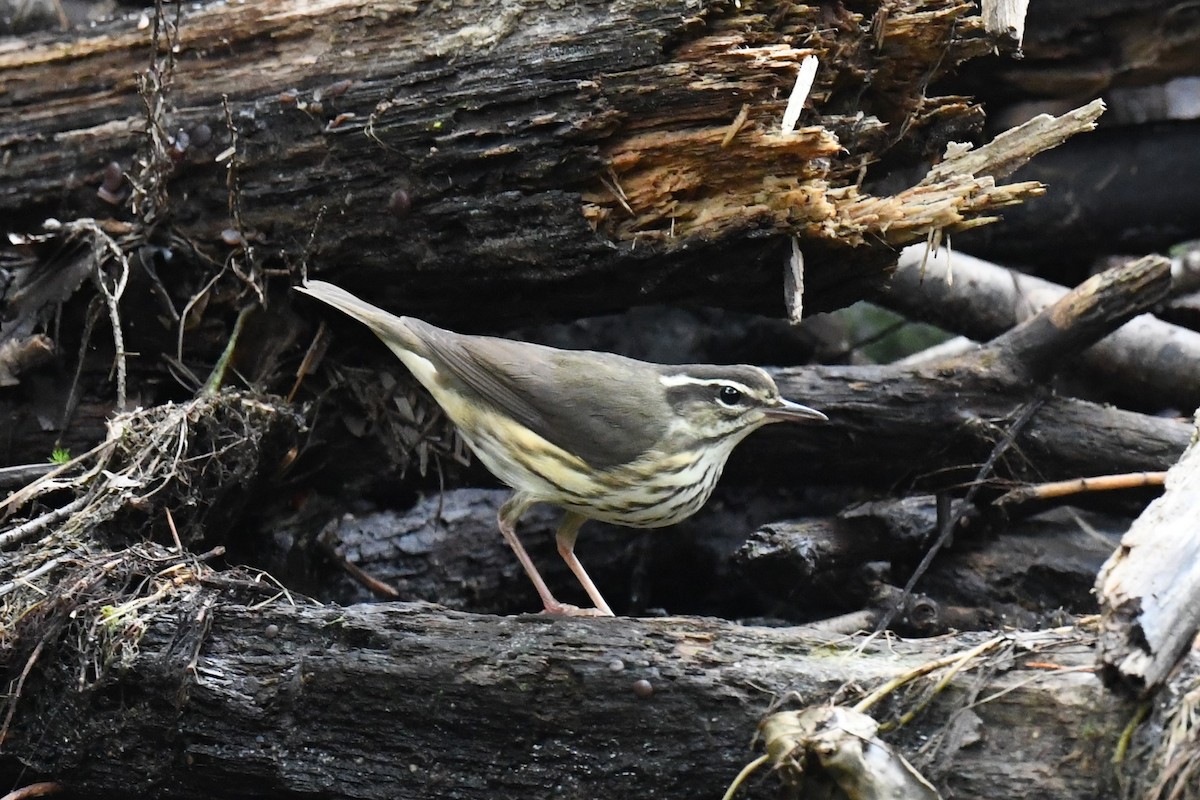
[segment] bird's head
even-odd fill
[[[827,421],[827,417],[819,411],[782,398],[776,384],[769,374],[760,368],[746,365],[729,366],[687,365],[663,368],[660,380],[665,391],[667,402],[673,413],[672,429],[675,435],[701,442],[718,442],[727,439],[732,445],[752,431],[768,423],[787,421]]]

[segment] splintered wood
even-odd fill
[[[829,90],[814,86],[815,125],[793,131],[798,105],[789,101],[781,124],[770,122],[780,110],[777,102],[765,99],[743,105],[733,122],[686,130],[645,130],[620,139],[606,153],[611,175],[583,195],[585,216],[594,226],[618,240],[647,236],[671,238],[701,235],[710,238],[752,227],[765,228],[852,247],[880,241],[893,245],[922,240],[936,232],[961,230],[992,222],[998,209],[1041,195],[1045,190],[1038,182],[996,183],[1040,152],[1057,146],[1073,135],[1092,130],[1105,105],[1099,100],[1058,117],[1043,115],[1002,134],[981,148],[952,144],[942,161],[916,184],[891,196],[872,196],[858,188],[859,174],[848,165],[875,161],[881,153],[861,149],[870,136],[844,144],[835,130],[846,130],[843,119],[820,116],[820,103]],[[786,48],[750,60],[740,51],[746,72],[777,67],[778,62],[799,59],[804,51]],[[711,61],[721,59],[719,48],[696,45],[688,51]],[[887,127],[882,121],[867,116],[860,119],[862,130]],[[803,60],[811,73],[816,58],[807,55]],[[801,65],[802,85],[812,80]],[[720,40],[731,49],[735,43],[727,37]],[[754,79],[746,78],[746,87],[756,86]],[[887,29],[897,35],[894,20]],[[960,114],[969,108],[959,103]]]
[[[1192,643],[1200,626],[1200,445],[1195,439],[1176,465],[1167,472],[1165,493],[1146,508],[1122,539],[1120,546],[1101,570],[1096,585],[1102,612],[1098,659],[1108,676],[1140,692],[1149,692],[1161,684]]]

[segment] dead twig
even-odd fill
[[[0,548],[10,547],[20,543],[52,525],[68,517],[85,506],[88,501],[88,497],[80,497],[62,507],[46,513],[0,534]]]
[[[910,596],[916,584],[929,568],[937,554],[946,543],[971,506],[984,481],[992,472],[998,460],[1015,441],[1018,435],[1044,403],[1046,398],[1040,397],[1025,403],[977,473],[956,513],[942,514],[937,538],[928,549],[904,588],[900,599],[880,621],[876,628],[876,633],[884,630],[891,624],[906,598]]]
[[[1108,491],[1164,485],[1167,473],[1163,471],[1141,472],[1079,478],[1020,487],[1010,491],[995,500],[994,505],[999,506],[1014,505],[1036,500],[1056,499],[1086,492]]]
[[[236,275],[256,293],[259,304],[265,307],[267,303],[266,296],[257,273],[255,256],[250,234],[243,221],[238,164],[239,131],[235,124],[227,95],[221,95],[227,129],[231,139],[229,147],[217,157],[218,161],[225,160],[227,172],[226,178],[229,212],[237,234],[238,244],[245,257],[245,262],[249,271],[244,273],[240,267],[236,249],[230,256],[229,264]]]
[[[308,347],[302,360],[296,371],[295,380],[286,398],[289,404],[293,402],[296,395],[305,378],[312,372],[316,364],[324,354],[327,343],[327,331],[326,322],[322,319],[314,336]]]

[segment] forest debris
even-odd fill
[[[999,356],[998,360],[1005,368],[1033,376],[1044,376],[1060,369],[1066,361],[1150,307],[1164,297],[1170,288],[1170,262],[1167,258],[1151,255],[1113,267],[1088,279],[1055,302],[1018,326],[993,340],[984,351],[972,357],[985,360]]]
[[[194,606],[196,631],[203,631],[213,589],[203,586],[216,571],[204,562],[225,553],[220,543],[200,555],[197,545],[229,533],[227,521],[239,515],[263,480],[273,477],[282,451],[293,445],[302,423],[293,410],[238,393],[203,395],[189,402],[120,414],[111,419],[105,442],[6,498],[0,505],[10,515],[33,506],[33,501],[66,491],[75,497],[57,508],[11,523],[0,534],[5,581],[0,587],[0,618],[11,623],[0,627],[0,668],[13,683],[4,703],[3,729],[12,722],[26,677],[42,653],[54,652],[58,664],[73,663],[80,689],[99,680],[114,666],[128,666],[137,655],[138,643],[151,621],[167,614],[187,616]],[[203,635],[195,632],[187,647],[194,654]],[[164,539],[168,527],[172,547],[152,540],[157,532]]]
[[[65,302],[92,273],[95,268],[91,254],[76,253],[51,267],[37,268],[16,271],[16,280],[4,289],[4,319],[0,320],[0,342],[6,342],[27,337],[32,334],[45,310],[55,304]],[[33,243],[47,242],[55,238],[57,233],[20,236],[21,241]]]
[[[1044,187],[1038,182],[1029,181],[999,186],[991,176],[956,175],[935,183],[921,182],[892,196],[880,197],[863,194],[854,186],[830,190],[826,199],[834,206],[835,214],[821,225],[827,235],[859,246],[879,237],[896,246],[923,240],[939,229],[957,231],[991,223],[998,219],[991,212],[1044,193]]]
[[[725,794],[723,800],[730,800],[740,785],[755,767],[769,760],[783,780],[806,797],[837,796],[834,787],[851,800],[876,800],[880,798],[905,798],[909,800],[940,800],[939,793],[900,753],[877,737],[879,725],[867,714],[839,706],[816,706],[797,711],[780,712],[768,716],[759,727],[768,752],[740,772]]]
[[[1159,736],[1154,746],[1152,759],[1158,768],[1146,774],[1158,776],[1144,796],[1150,800],[1195,800],[1200,797],[1200,682],[1194,679],[1174,704],[1168,707],[1165,715],[1163,735]]]
[[[77,498],[70,503],[54,510],[17,525],[6,531],[0,533],[0,548],[7,548],[20,544],[40,532],[58,523],[67,518],[84,507],[87,498]]]
[[[857,246],[880,237],[893,244],[907,244],[927,238],[940,230],[962,230],[996,221],[993,211],[1044,193],[1044,187],[1034,180],[998,186],[996,179],[1006,176],[1037,154],[1057,146],[1075,134],[1092,130],[1105,106],[1098,100],[1058,117],[1043,115],[998,135],[989,143],[975,149],[952,142],[943,161],[934,167],[914,186],[887,197],[864,195],[854,186],[839,187],[826,191],[826,200],[834,205],[834,214],[828,219],[815,223],[824,233],[816,234],[808,224],[810,235],[825,235]]]
[[[934,185],[958,175],[1006,177],[1040,153],[1059,146],[1075,135],[1094,130],[1098,119],[1106,109],[1103,100],[1098,99],[1057,117],[1041,114],[996,136],[992,141],[977,148],[963,147],[956,142],[947,148],[947,155],[941,163],[933,167],[922,181],[922,185]]]
[[[1167,471],[1165,492],[1145,509],[1123,537],[1119,548],[1101,570],[1095,585],[1102,612],[1098,660],[1106,677],[1144,695],[1154,690],[1165,679],[1200,630],[1200,506],[1200,445],[1195,438],[1178,462]]]
[[[911,245],[902,252],[895,272],[879,301],[888,308],[979,341],[994,338],[1067,294],[1069,288],[961,253],[940,249],[930,252],[922,245]],[[1200,361],[1200,333],[1145,315],[1134,318],[1083,352],[1080,361],[1089,373],[1104,377],[1104,383],[1138,399],[1139,407],[1169,407],[1190,409],[1200,405],[1200,377],[1190,366]],[[952,259],[956,279],[952,284],[946,280]]]
[[[23,631],[27,624],[38,625],[33,609],[61,604],[64,576],[112,562],[109,572],[132,558],[162,559],[121,543],[167,530],[158,508],[175,509],[169,516],[173,531],[186,549],[174,553],[169,560],[190,559],[189,551],[209,538],[227,533],[219,521],[235,514],[251,499],[256,483],[272,475],[280,452],[300,430],[300,421],[293,411],[240,394],[226,393],[114,416],[106,440],[91,451],[55,469],[0,502],[0,510],[11,516],[52,493],[69,492],[76,496],[59,507],[9,524],[0,533],[0,548],[5,549],[5,575],[11,577],[0,589],[4,604],[2,619],[22,621],[0,639],[0,662],[7,661],[3,653],[29,638]],[[176,530],[173,519],[183,520]]]
[[[54,342],[45,334],[36,334],[29,337],[5,340],[0,338],[0,387],[14,386],[20,383],[19,377],[22,373],[45,363],[54,356]]]
[[[34,463],[0,467],[0,489],[10,490],[26,485],[49,472],[56,467],[54,463]],[[4,515],[0,515],[1,520]]]
[[[1006,35],[1014,40],[1019,51],[1023,41],[1026,16],[1029,0],[982,0],[981,9],[985,30],[991,33]]]
[[[804,268],[804,257],[797,238],[792,236],[790,253],[784,274],[784,281],[785,307],[787,311],[789,321],[794,325],[798,325],[802,322],[803,314]]]
[[[793,133],[813,84],[819,64],[819,59],[813,55],[809,55],[804,58],[799,67],[796,79],[785,108],[782,120],[782,131],[785,135]]]
[[[1166,472],[1144,472],[1088,477],[1036,484],[1017,488],[1006,493],[994,501],[993,505],[1000,506],[1020,504],[1034,500],[1042,500],[1055,499],[1088,492],[1101,491],[1110,491],[1164,485]]]
[[[50,672],[26,689],[28,706],[44,701],[55,714],[18,713],[5,753],[43,775],[67,775],[96,795],[119,795],[128,788],[128,770],[114,769],[112,759],[76,757],[94,751],[97,731],[115,731],[124,754],[137,753],[166,798],[187,798],[199,775],[229,798],[250,781],[266,792],[354,795],[366,764],[376,795],[425,798],[433,781],[471,800],[496,798],[496,785],[505,785],[504,797],[541,797],[547,784],[605,789],[605,796],[639,796],[649,770],[662,778],[663,794],[672,798],[715,797],[741,765],[738,756],[776,698],[799,695],[819,706],[838,686],[876,685],[923,662],[970,649],[987,637],[967,634],[922,641],[815,638],[802,629],[757,627],[710,618],[574,620],[454,613],[430,604],[378,603],[339,607],[274,603],[257,612],[222,598],[211,610],[216,622],[205,638],[193,678],[187,673],[202,596],[175,615],[160,615],[139,641],[140,656],[125,670],[113,670],[102,691],[78,693],[69,674]],[[929,779],[935,776],[913,756],[924,740],[977,693],[983,701],[971,706],[986,731],[979,743],[956,750],[944,781],[957,797],[1085,799],[1100,797],[1111,779],[1106,760],[1128,713],[1090,673],[1025,667],[1019,655],[1024,648],[1035,661],[1090,666],[1088,638],[1076,629],[1011,634],[1018,658],[976,660],[980,669],[960,673],[913,726],[888,737]],[[322,760],[322,769],[287,770],[286,763],[302,728],[307,752]],[[632,684],[645,678],[656,688],[649,700],[636,696]],[[1047,776],[1028,765],[1053,764],[1053,785],[1038,793]],[[460,731],[452,748],[445,747],[444,730]],[[1086,733],[1063,720],[1086,720]],[[936,678],[912,686],[926,689]]]
[[[727,129],[721,141],[721,147],[726,148],[730,146],[738,133],[742,130],[749,118],[750,106],[748,103],[744,103],[736,116]],[[632,210],[628,208],[626,203],[626,210],[632,215]],[[619,199],[619,194],[615,193]]]
[[[934,800],[940,796],[935,788],[898,752],[875,736],[881,730],[889,730],[912,722],[963,670],[1007,666],[1018,648],[1033,651],[1062,644],[1051,638],[1046,644],[1035,639],[1022,640],[1002,634],[939,658],[931,659],[880,684],[851,707],[836,705],[814,705],[799,710],[771,714],[759,724],[767,753],[745,766],[723,796],[729,800],[749,774],[768,761],[787,783],[805,796],[836,796],[833,785],[851,800],[875,800],[879,798],[905,798],[909,800]],[[935,674],[939,676],[915,697],[897,719],[881,725],[866,712],[915,680]],[[1061,628],[1058,633],[1073,632],[1072,628]]]

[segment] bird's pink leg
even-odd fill
[[[581,609],[576,606],[558,601],[553,595],[517,536],[515,528],[517,522],[526,509],[533,503],[519,494],[515,494],[501,506],[498,516],[498,524],[503,537],[512,549],[538,593],[546,613],[561,615],[613,615],[601,599],[596,609]],[[579,570],[576,575],[582,574],[581,581],[594,602],[599,593],[593,594],[596,590],[568,548],[571,558],[567,562],[569,567],[573,559]],[[575,535],[582,521],[581,517],[570,536],[570,543],[573,547]],[[560,554],[563,551],[560,537]]]
[[[573,551],[578,532],[586,518],[568,510],[556,534],[558,551],[560,555],[577,578],[594,604],[595,609],[576,609],[575,613],[615,616]]]

